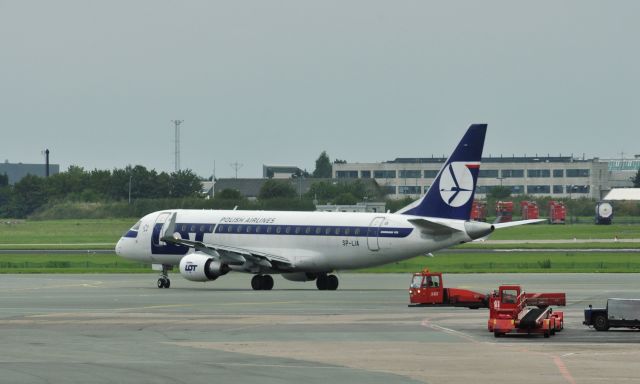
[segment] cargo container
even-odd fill
[[[538,219],[539,217],[539,208],[536,202],[534,201],[521,201],[520,206],[521,204],[521,210],[522,218],[523,220],[532,219]]]
[[[595,211],[595,224],[602,224],[607,225],[612,223],[613,213],[613,207],[611,203],[606,201],[601,201],[596,204]]]
[[[563,202],[549,201],[549,224],[565,224],[566,220],[567,211],[566,207]]]
[[[471,220],[478,221],[486,222],[487,210],[486,206],[486,202],[474,200],[472,206],[470,218]]]
[[[512,222],[513,208],[513,201],[497,201],[496,204],[496,214],[498,223],[508,222]]]
[[[640,328],[640,299],[628,299],[608,298],[606,308],[593,308],[591,304],[584,312],[584,318],[583,325],[592,326],[598,331],[606,331],[610,328],[617,327],[636,328]]]

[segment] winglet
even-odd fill
[[[439,172],[430,188],[422,198],[397,212],[403,214],[427,217],[467,220],[469,219],[478,176],[486,132],[488,124],[473,124],[469,128]]]

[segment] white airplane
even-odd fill
[[[497,224],[469,221],[471,207],[475,190],[487,125],[474,123],[467,131],[436,177],[433,184],[422,198],[395,213],[309,212],[220,210],[163,210],[146,215],[129,230],[116,244],[116,253],[123,257],[150,264],[162,273],[157,282],[158,288],[169,288],[168,271],[179,265],[180,275],[189,280],[204,282],[214,280],[232,271],[254,274],[250,284],[254,290],[271,290],[274,283],[271,274],[279,274],[287,280],[304,282],[315,280],[318,290],[335,290],[338,286],[338,278],[331,273],[338,270],[358,269],[395,262],[485,237],[497,228],[533,223],[543,220],[527,220]]]

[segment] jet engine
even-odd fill
[[[301,282],[312,281],[316,279],[317,278],[317,274],[313,273],[303,272],[296,272],[292,273],[284,273],[280,275],[287,280],[292,281]]]
[[[230,271],[230,267],[227,265],[222,263],[207,255],[199,253],[195,253],[186,256],[181,259],[179,266],[180,273],[186,280],[202,282],[214,280]]]
[[[488,235],[494,231],[495,227],[488,223],[471,221],[467,221],[464,225],[465,230],[468,236],[472,239],[477,239]]]

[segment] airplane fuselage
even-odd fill
[[[152,264],[177,265],[184,256],[194,252],[193,248],[167,243],[161,240],[167,220],[173,213],[177,213],[175,229],[180,238],[199,242],[249,249],[268,254],[275,254],[288,260],[291,265],[290,272],[324,272],[371,267],[405,259],[471,240],[464,230],[464,220],[432,219],[454,227],[459,225],[461,232],[442,236],[428,236],[409,221],[417,216],[383,213],[324,212],[243,211],[232,210],[169,210],[152,213],[142,218],[136,230],[131,230],[120,239],[115,252],[124,257]],[[270,273],[279,272],[270,269]]]

